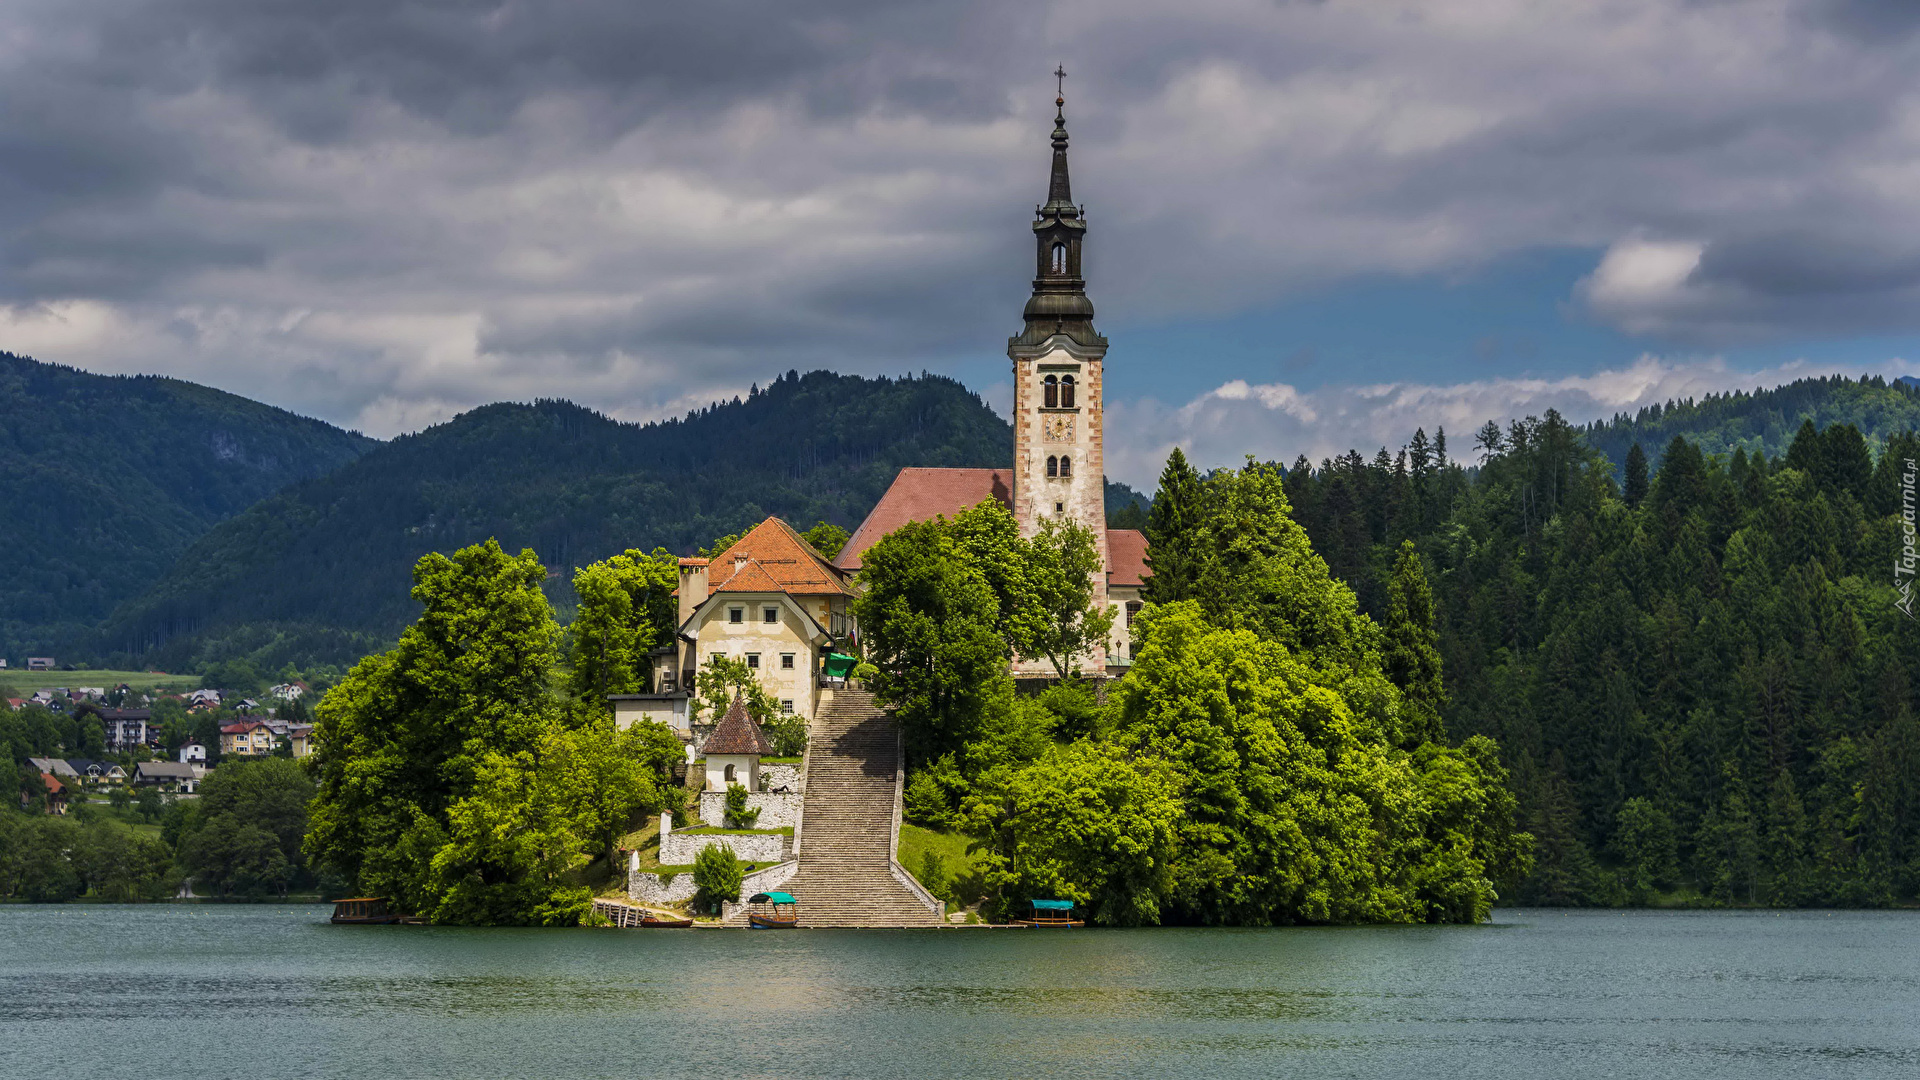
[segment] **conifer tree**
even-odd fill
[[[1385,628],[1384,670],[1386,675],[1402,692],[1401,744],[1410,748],[1422,742],[1440,742],[1446,737],[1441,712],[1446,699],[1437,634],[1434,628],[1433,600],[1420,556],[1411,541],[1403,541],[1388,588],[1389,602]]]
[[[1632,446],[1626,458],[1623,497],[1630,507],[1638,507],[1647,494],[1649,482],[1648,462],[1644,450],[1637,441]]]
[[[1148,542],[1147,564],[1152,571],[1143,591],[1147,600],[1156,603],[1167,603],[1191,596],[1204,562],[1204,541],[1198,533],[1204,512],[1202,480],[1179,448],[1175,446],[1165,465],[1145,530]]]

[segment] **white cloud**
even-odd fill
[[[1625,368],[1554,379],[1492,379],[1445,384],[1397,383],[1369,386],[1335,386],[1304,393],[1284,384],[1250,385],[1235,379],[1178,407],[1151,400],[1108,403],[1105,462],[1109,476],[1151,491],[1169,452],[1177,445],[1201,468],[1236,465],[1248,456],[1290,464],[1302,453],[1315,463],[1353,449],[1369,457],[1381,446],[1396,453],[1420,427],[1431,436],[1444,427],[1452,457],[1467,458],[1473,432],[1489,420],[1499,422],[1556,409],[1574,424],[1606,419],[1653,404],[1735,390],[1753,390],[1833,372],[1803,360],[1757,370],[1736,370],[1719,358],[1675,361],[1646,354]],[[1920,375],[1920,363],[1895,358],[1849,375]]]

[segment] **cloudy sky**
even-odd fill
[[[0,8],[0,348],[97,371],[172,373],[387,437],[492,400],[563,396],[633,420],[677,412],[791,369],[953,373],[997,403],[1008,399],[1004,350],[1029,284],[1028,212],[1044,195],[1054,64],[1066,64],[1076,194],[1092,215],[1087,269],[1109,355],[1111,473],[1143,484],[1174,442],[1212,463],[1403,443],[1416,423],[1464,432],[1486,419],[1555,406],[1581,420],[1664,398],[1827,372],[1920,373],[1920,214],[1920,4],[1885,0],[1353,0],[669,2],[461,0],[11,0]]]

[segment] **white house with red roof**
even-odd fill
[[[770,516],[713,559],[680,559],[677,597],[680,623],[673,653],[656,658],[654,693],[610,696],[618,726],[623,728],[639,717],[657,720],[691,737],[690,690],[697,670],[715,655],[747,664],[784,711],[811,719],[819,703],[819,675],[824,657],[852,635],[848,606],[855,595],[851,573],[833,566],[782,520]]]

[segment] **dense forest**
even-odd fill
[[[1911,903],[1920,898],[1920,729],[1912,706],[1920,627],[1894,606],[1904,460],[1920,456],[1920,439],[1910,432],[1864,436],[1855,422],[1910,414],[1911,387],[1820,379],[1815,413],[1832,423],[1802,422],[1781,453],[1708,454],[1687,437],[1652,447],[1629,441],[1617,469],[1599,449],[1614,429],[1581,431],[1552,413],[1477,432],[1470,466],[1448,458],[1420,432],[1401,452],[1294,463],[1285,482],[1293,513],[1329,564],[1377,618],[1389,614],[1395,553],[1405,540],[1417,547],[1432,585],[1451,735],[1497,738],[1520,803],[1521,823],[1537,838],[1536,864],[1516,898],[1537,903],[1706,902],[1785,905]],[[1636,430],[1660,433],[1690,413],[1722,433],[1759,429],[1721,400],[1641,415]]]
[[[1683,435],[1707,455],[1730,455],[1737,449],[1775,459],[1786,451],[1801,424],[1810,419],[1818,428],[1850,423],[1877,446],[1896,433],[1920,429],[1920,385],[1908,377],[1890,382],[1876,376],[1857,380],[1836,376],[1803,379],[1771,389],[1733,392],[1648,406],[1630,416],[1623,414],[1585,426],[1580,432],[1588,445],[1606,455],[1616,466],[1624,467],[1630,447],[1637,442],[1655,459],[1675,435]]]
[[[155,587],[116,611],[90,651],[102,660],[193,670],[217,661],[244,657],[262,670],[319,663],[344,664],[390,644],[419,609],[407,595],[408,575],[418,557],[495,538],[509,551],[530,547],[557,572],[633,548],[693,553],[700,545],[774,514],[805,526],[823,519],[850,530],[867,513],[903,465],[1003,466],[1011,444],[1010,427],[974,394],[947,377],[872,379],[818,372],[785,375],[767,387],[670,421],[628,425],[566,402],[489,405],[413,435],[397,438],[335,472],[282,491],[205,534]],[[547,590],[565,615],[572,601],[562,575]]]
[[[324,474],[378,445],[371,439],[208,387],[161,377],[106,377],[0,352],[0,506],[0,547],[8,556],[7,571],[0,579],[0,657],[42,651],[98,622],[119,602],[157,581],[188,546],[208,529],[288,484]]]

